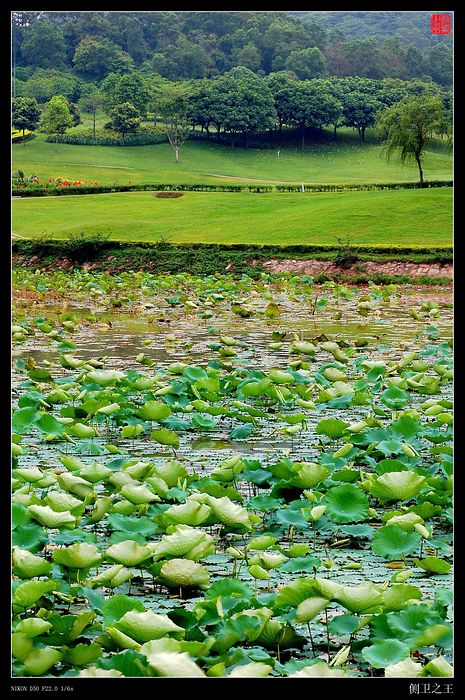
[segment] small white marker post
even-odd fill
[[[279,159],[280,154],[280,150],[278,148],[277,155]]]
[[[304,182],[302,182],[301,185],[301,191],[303,192],[305,191]]]

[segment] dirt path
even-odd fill
[[[366,274],[407,275],[417,277],[425,276],[434,277],[448,277],[453,278],[453,263],[422,263],[395,261],[379,262],[363,261],[356,263],[348,270],[344,270],[333,262],[317,260],[272,259],[262,264],[272,273],[293,272],[299,274],[315,276],[321,274],[337,274],[346,273],[348,277],[354,274]]]

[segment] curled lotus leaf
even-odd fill
[[[320,677],[347,677],[345,670],[332,668],[325,662],[319,661],[314,664],[306,667],[294,673],[289,675],[289,678],[297,678]]]
[[[180,463],[174,460],[170,460],[153,468],[153,475],[159,477],[169,488],[177,486],[179,479],[183,480],[189,476],[189,474],[185,467]]]
[[[135,566],[139,564],[152,556],[152,549],[148,546],[139,544],[133,540],[125,540],[110,546],[105,552],[105,558],[118,562],[126,566]]]
[[[343,586],[339,592],[333,598],[351,612],[364,614],[381,612],[384,602],[383,595],[379,587],[372,583],[368,583],[353,587],[347,586]]]
[[[399,472],[387,472],[373,481],[370,490],[371,495],[384,500],[408,500],[418,495],[418,494],[426,484],[425,477],[409,471],[403,471]]]
[[[89,667],[82,670],[76,675],[79,677],[87,677],[91,678],[98,677],[123,677],[123,673],[115,669],[103,669],[95,667]]]
[[[236,666],[228,675],[228,677],[233,678],[256,677],[254,678],[262,677],[266,677],[272,672],[273,668],[269,665],[262,662],[252,662],[238,666]]]
[[[314,618],[324,609],[329,605],[328,599],[319,597],[312,597],[314,598],[309,598],[299,603],[296,612],[296,620],[299,622],[308,622]]]
[[[27,508],[30,515],[42,525],[49,528],[55,528],[59,529],[63,527],[67,529],[74,529],[76,525],[76,517],[69,511],[57,512],[49,506],[32,505]]]
[[[150,610],[143,612],[133,610],[125,613],[121,618],[114,626],[115,627],[140,643],[143,643],[166,636],[173,635],[178,636],[184,636],[184,629],[175,624],[167,615],[158,614]]]
[[[127,484],[122,487],[120,492],[123,497],[135,505],[140,505],[160,500],[159,496],[154,493],[144,485]]]
[[[15,629],[15,633],[22,633],[28,638],[32,639],[32,638],[46,634],[52,626],[52,624],[46,620],[38,617],[31,617],[22,620],[18,623]]]
[[[325,467],[316,463],[310,462],[304,462],[300,463],[296,463],[295,468],[297,472],[296,476],[295,476],[290,479],[290,483],[298,488],[307,489],[315,487],[318,484],[326,479],[329,475],[329,470]]]
[[[187,677],[192,678],[199,677],[205,677],[205,673],[201,669],[191,658],[187,652],[167,652],[150,653],[147,657],[149,666],[154,670],[157,676],[174,678],[177,677]]]
[[[87,373],[87,380],[97,384],[102,387],[113,386],[118,383],[119,383],[127,376],[123,371],[113,370],[95,370]]]
[[[49,574],[53,565],[43,557],[35,555],[28,551],[18,547],[14,547],[12,556],[13,572],[22,578],[32,578],[38,576],[45,576]]]
[[[98,548],[94,545],[83,542],[84,543],[76,543],[67,547],[58,549],[53,552],[53,557],[54,561],[63,566],[70,569],[83,569],[95,566],[101,562],[103,558]]]
[[[176,588],[184,588],[182,587],[207,589],[210,582],[210,576],[207,569],[200,564],[187,559],[175,559],[165,562],[161,568],[158,579],[163,583],[169,587]]]
[[[184,524],[195,527],[206,521],[212,511],[208,505],[187,499],[185,503],[178,505],[174,505],[163,512],[163,521],[168,524]]]
[[[109,588],[115,588],[134,577],[134,573],[129,569],[120,564],[116,564],[103,571],[103,572],[87,581],[87,584],[93,587],[103,584]]]
[[[396,678],[413,678],[423,676],[423,668],[421,664],[414,662],[411,658],[407,658],[396,663],[388,666],[385,669],[385,677]]]
[[[240,526],[250,531],[253,527],[249,514],[246,509],[232,502],[230,498],[226,496],[219,498],[214,497],[207,494],[194,494],[191,498],[207,504],[211,509],[216,519],[220,522],[227,526]]]
[[[197,561],[201,558],[209,555],[215,553],[215,549],[214,538],[203,531],[186,525],[177,525],[171,534],[163,536],[160,541],[153,545],[152,548],[154,559],[171,558],[179,558],[184,557],[193,561]]]
[[[54,666],[61,661],[63,654],[59,651],[49,646],[46,646],[39,649],[36,649],[29,654],[24,661],[24,668],[27,675],[36,676],[44,675],[48,671]]]

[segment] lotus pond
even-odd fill
[[[450,289],[388,285],[359,288],[286,275],[192,277],[187,274],[57,272],[15,270],[13,274],[13,415],[12,420],[13,676],[228,677],[452,677],[452,306]]]

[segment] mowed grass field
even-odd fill
[[[181,150],[181,162],[176,165],[172,148],[167,144],[147,146],[119,147],[88,146],[46,143],[44,134],[37,134],[36,138],[23,144],[15,144],[12,149],[12,170],[20,169],[27,175],[35,174],[41,179],[61,177],[73,180],[96,181],[100,184],[155,183],[238,183],[242,182],[335,183],[361,183],[415,181],[419,179],[416,164],[402,165],[394,159],[388,162],[380,157],[381,147],[367,131],[367,144],[359,147],[357,134],[350,129],[340,129],[339,141],[335,143],[327,133],[323,143],[308,143],[307,148],[281,146],[279,158],[277,149],[245,149],[201,141],[186,141]],[[424,163],[425,179],[430,180],[452,179],[451,155],[443,141],[435,140],[425,154]]]
[[[452,245],[452,187],[435,189],[328,193],[211,193],[185,192],[182,197],[170,199],[158,198],[156,192],[140,192],[13,199],[13,233],[28,238],[42,236],[65,239],[72,234],[105,234],[112,240],[153,242],[165,238],[173,243],[237,243],[286,245],[293,244],[335,244],[335,238],[349,234],[354,244],[444,246]]]

